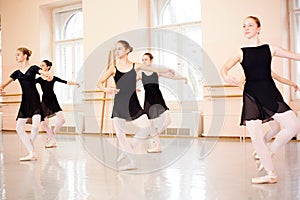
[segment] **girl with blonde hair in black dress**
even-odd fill
[[[37,160],[37,156],[34,150],[34,142],[38,133],[40,122],[43,118],[42,107],[41,109],[40,97],[36,87],[35,80],[37,74],[41,74],[47,79],[53,76],[48,72],[44,71],[38,66],[29,64],[29,59],[32,53],[29,49],[22,47],[17,49],[16,54],[16,60],[20,66],[20,68],[12,73],[9,80],[5,83],[0,86],[0,91],[3,91],[4,88],[18,78],[22,91],[22,99],[17,118],[16,130],[21,140],[29,153],[27,156],[20,158],[20,161],[28,161]],[[26,124],[29,119],[32,121],[32,125],[30,137],[26,134],[25,127]]]

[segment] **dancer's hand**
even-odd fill
[[[176,76],[175,75],[175,71],[173,69],[169,69],[168,72],[168,74],[172,77]]]
[[[183,81],[184,79],[186,85],[188,82],[188,78],[186,77],[184,77]]]
[[[0,86],[0,95],[2,95],[6,94],[6,91],[5,93],[4,88],[2,84]]]
[[[120,90],[121,89],[111,88],[104,88],[103,91],[109,94],[117,94]]]
[[[294,90],[295,92],[300,91],[298,85],[294,83],[293,82],[292,87],[294,87]]]
[[[226,76],[225,78],[224,76],[224,79],[228,84],[236,86],[240,86],[242,83],[243,82],[235,77]]]

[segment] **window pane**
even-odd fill
[[[64,31],[63,38],[65,40],[70,39],[81,38],[83,35],[83,25],[82,12],[78,12],[76,13],[70,17],[66,24]]]
[[[2,37],[1,24],[0,25],[0,81],[2,84]]]
[[[70,44],[63,44],[57,46],[57,51],[56,49],[58,61],[56,68],[56,75],[65,80],[72,80],[72,45]],[[72,100],[71,96],[72,98],[70,87],[69,87],[65,84],[57,84],[55,85],[55,89],[57,92],[57,96],[60,101],[65,103],[67,102],[71,102]]]
[[[300,0],[295,0],[295,7],[298,8],[300,7]]]
[[[295,36],[296,41],[295,50],[296,52],[300,52],[300,36],[299,38],[300,30],[300,13],[296,13],[295,16],[296,21],[295,28],[296,29],[295,32],[296,38]],[[299,62],[295,62],[297,71],[297,86],[298,85],[300,84],[300,78],[299,79],[298,77],[300,77],[300,63]],[[297,98],[300,98],[300,96],[299,92],[295,93],[297,94]]]
[[[55,13],[55,40],[57,41],[71,39],[82,38],[83,36],[83,20],[81,8],[76,10],[74,10],[68,11]]]
[[[191,0],[187,1],[179,0],[171,0],[167,5],[164,11],[163,12],[162,21],[162,25],[167,25],[181,23],[196,21],[200,21],[201,19],[201,11],[200,0]]]

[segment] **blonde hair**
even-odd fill
[[[27,56],[26,60],[30,60],[29,59],[32,54],[32,51],[27,48],[23,47],[19,47],[17,50],[21,52],[25,55],[27,55]]]

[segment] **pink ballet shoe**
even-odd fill
[[[150,148],[146,151],[149,153],[161,153],[162,152],[162,148],[159,144],[159,147],[158,145],[152,148]]]
[[[32,152],[33,153],[31,153],[28,155],[20,158],[19,160],[22,161],[36,161],[37,159],[37,158],[36,154]]]
[[[255,159],[253,160],[259,160],[260,159],[255,151],[252,153],[252,157]]]
[[[278,178],[276,174],[274,173],[276,172],[270,171],[266,173],[268,174],[267,175],[259,177],[252,178],[251,182],[253,183],[251,184],[271,184],[276,183],[278,182]]]
[[[131,161],[129,164],[122,166],[118,167],[118,171],[120,171],[133,170],[137,169],[135,162]]]
[[[56,148],[57,146],[56,142],[51,142],[53,143],[46,144],[45,147],[46,148]]]

